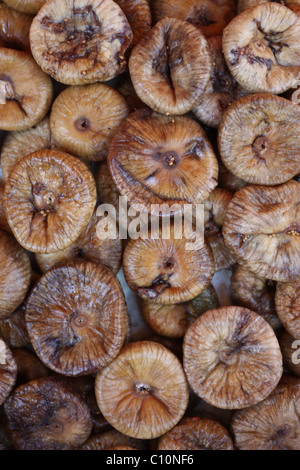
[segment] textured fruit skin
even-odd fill
[[[60,379],[53,377],[47,377],[34,380],[20,386],[7,399],[4,407],[7,418],[7,424],[8,434],[16,449],[23,450],[68,450],[75,449],[85,442],[92,430],[92,425],[89,408],[84,400],[77,390]]]
[[[2,405],[10,394],[16,382],[17,372],[17,366],[11,351],[3,340],[0,337],[0,366],[1,364],[0,371],[0,405]]]
[[[130,48],[134,47],[140,40],[151,28],[152,21],[152,17],[150,7],[148,0],[115,0],[115,3],[117,3],[125,14],[128,21],[131,27],[133,34],[133,39]]]
[[[283,357],[284,364],[288,369],[290,371],[297,376],[300,377],[299,350],[299,341],[294,337],[290,335],[288,331],[283,329],[280,333],[279,340],[282,353]]]
[[[26,327],[25,318],[25,305],[23,304],[18,308],[6,318],[0,320],[0,334],[1,338],[5,341],[8,346],[12,348],[19,348],[27,346],[31,343],[30,342]]]
[[[123,345],[127,331],[128,317],[124,295],[120,283],[114,274],[107,268],[101,265],[81,260],[75,261],[60,265],[51,269],[44,274],[31,293],[26,306],[26,323],[32,345],[36,353],[43,363],[57,373],[68,376],[78,376],[94,373],[112,361],[120,351]]]
[[[300,322],[299,318],[300,306],[300,280],[293,282],[286,282],[288,283],[281,282],[277,283],[275,299],[276,310],[279,317],[285,329],[295,338],[300,338]]]
[[[30,28],[32,20],[32,17],[26,14],[17,11],[13,9],[2,3],[0,6],[0,46],[2,46],[14,49],[18,49],[30,52],[29,33]]]
[[[282,375],[282,357],[278,341],[272,328],[263,318],[254,312],[241,307],[229,306],[207,311],[190,326],[184,338],[183,351],[183,363],[185,372],[190,385],[196,394],[208,403],[218,408],[227,409],[241,409],[258,403],[268,396],[277,385]]]
[[[10,6],[10,7],[22,12],[26,13],[30,15],[35,15],[39,10],[46,2],[48,0],[5,0],[5,3]]]
[[[124,434],[120,432],[115,429],[111,429],[111,430],[91,435],[89,439],[81,446],[80,450],[107,450],[113,447],[118,446],[128,446],[136,448],[141,450],[145,450],[146,445],[144,440],[139,439],[135,439]]]
[[[165,433],[178,423],[185,413],[188,403],[188,387],[182,366],[176,356],[163,346],[155,342],[147,341],[139,341],[134,343],[127,344],[116,359],[105,368],[99,371],[96,378],[95,389],[98,405],[105,418],[119,431],[126,435],[140,439],[153,439]]]

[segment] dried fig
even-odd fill
[[[130,112],[134,112],[138,109],[145,107],[144,103],[143,103],[137,95],[134,88],[129,74],[123,74],[120,79],[118,83],[116,88],[119,93],[125,98],[130,110]]]
[[[39,10],[46,2],[48,0],[4,0],[6,4],[18,11],[24,12],[31,15],[35,15]]]
[[[218,408],[234,410],[251,406],[263,400],[275,389],[282,375],[282,357],[278,341],[272,328],[261,316],[250,310],[241,307],[229,306],[207,311],[190,326],[184,338],[183,351],[183,360],[184,368],[189,383],[194,392],[206,402]]]
[[[24,303],[6,318],[0,320],[0,336],[6,343],[9,347],[14,348],[21,348],[29,345],[30,343],[25,320],[25,305]]]
[[[145,449],[145,445],[143,440],[135,439],[124,434],[114,429],[108,431],[91,435],[84,444],[79,448],[82,450],[107,450],[110,448],[117,446],[132,446],[139,449],[143,450]]]
[[[223,114],[218,134],[218,140],[220,155],[225,166],[236,176],[249,183],[267,185],[277,185],[288,181],[300,172],[300,138],[299,133],[300,107],[282,97],[270,94],[260,93],[243,97],[233,102]]]
[[[142,439],[153,439],[163,434],[176,425],[183,416],[188,404],[188,387],[182,366],[174,354],[163,346],[155,342],[145,341],[140,341],[126,345],[118,356],[110,365],[99,371],[96,378],[95,389],[98,406],[108,422],[119,431],[131,437]]]
[[[262,402],[254,406],[235,412],[231,424],[232,431],[236,448],[240,450],[300,450],[300,437],[299,418],[300,396],[300,381],[298,378],[297,383],[291,382],[279,387]]]
[[[14,358],[11,351],[3,340],[0,337],[0,405],[2,405],[8,397],[16,382],[17,368]]]
[[[11,231],[8,223],[6,218],[5,211],[3,196],[4,192],[4,184],[1,184],[0,182],[0,230],[2,230],[6,232],[11,233]]]
[[[75,449],[84,443],[91,433],[92,425],[89,409],[85,401],[77,390],[65,382],[53,377],[46,377],[34,380],[18,387],[9,397],[6,401],[4,407],[8,422],[8,434],[16,449],[23,450],[68,450]]]
[[[29,289],[32,271],[29,258],[26,252],[16,241],[12,236],[0,230],[0,319],[6,318],[18,308],[24,300]]]
[[[215,420],[203,417],[185,417],[172,429],[163,436],[159,438],[157,449],[161,451],[164,450],[170,450],[174,451],[181,450],[234,450],[233,443],[231,438],[226,428]]]
[[[243,187],[246,186],[246,182],[242,180],[234,175],[225,167],[220,158],[218,158],[219,169],[218,182],[218,186],[229,191],[234,192]]]
[[[112,204],[116,211],[116,215],[117,221],[119,218],[119,200],[120,194],[116,185],[111,175],[108,167],[107,160],[103,160],[105,161],[100,162],[98,167],[95,172],[95,178],[97,187],[98,195],[100,203],[105,204]]]
[[[45,117],[51,105],[53,93],[51,80],[38,66],[29,53],[21,51],[0,47],[0,91],[1,95],[0,114],[0,129],[7,131],[19,131],[27,129],[35,125]]]
[[[300,341],[296,339],[288,333],[288,331],[283,329],[279,337],[279,339],[284,365],[294,374],[300,378]]]
[[[32,20],[32,17],[28,15],[15,10],[9,7],[4,3],[0,3],[0,46],[9,48],[13,49],[24,50],[30,52],[29,33],[30,28]]]
[[[300,275],[300,209],[299,205],[300,195],[300,183],[292,180],[281,185],[272,187],[260,186],[246,186],[235,193],[228,206],[226,213],[222,231],[225,244],[239,263],[253,272],[267,279],[286,282],[296,280]]]
[[[231,20],[235,16],[236,10],[235,2],[232,0],[178,0],[174,2],[171,0],[152,0],[151,6],[155,23],[165,17],[169,17],[176,18],[187,21],[199,29],[206,37],[215,36],[221,34],[224,28]]]
[[[16,385],[18,386],[24,383],[26,383],[39,378],[46,377],[49,375],[49,371],[40,361],[35,354],[24,348],[14,348],[12,352],[17,368],[17,380]]]
[[[51,136],[49,122],[49,118],[47,117],[36,125],[26,130],[22,131],[11,132],[6,135],[2,146],[0,159],[2,173],[5,180],[6,181],[15,165],[25,156],[36,151],[51,148]]]
[[[98,83],[90,85],[71,86],[62,91],[53,103],[50,116],[50,125],[54,140],[64,151],[78,156],[88,160],[100,160],[106,158],[109,144],[116,130],[127,115],[129,111],[126,101],[118,92],[108,85]]]
[[[297,15],[288,8],[277,3],[267,2],[247,9],[235,17],[225,28],[223,34],[223,51],[229,70],[238,83],[252,93],[265,92],[280,94],[294,86],[300,76],[300,45],[298,40],[300,32],[300,20]]]
[[[275,302],[276,283],[250,271],[247,269],[237,264],[233,269],[231,279],[231,297],[234,305],[238,305],[254,311],[259,314],[271,325],[274,330],[278,330],[282,325],[276,313]]]
[[[42,69],[57,81],[69,85],[78,85],[106,81],[115,77],[124,71],[128,65],[124,55],[132,40],[133,35],[129,24],[121,8],[113,0],[65,0],[62,4],[61,0],[52,0],[43,6],[33,20],[30,31],[30,42],[32,53],[36,61]]]
[[[279,317],[285,329],[295,338],[300,338],[300,280],[293,282],[279,282],[277,283],[275,299],[276,310]]]
[[[117,3],[125,14],[128,21],[130,25],[132,30],[133,36],[131,47],[134,47],[146,33],[151,29],[152,19],[151,12],[148,0],[115,0],[115,3]]]
[[[172,213],[180,212],[184,204],[194,204],[203,202],[217,185],[218,163],[212,147],[200,125],[190,117],[184,116],[166,116],[144,108],[131,114],[125,119],[116,133],[109,148],[108,159],[109,169],[116,185],[122,196],[127,197],[129,205],[136,207],[140,205],[147,207],[147,211],[158,215],[159,204],[168,204]],[[176,210],[175,204],[179,206]]]
[[[133,85],[138,96],[143,102],[155,111],[166,114],[185,114],[193,108],[207,84],[211,73],[211,60],[207,43],[201,32],[187,22],[172,18],[165,18],[160,21],[140,40],[131,53],[129,61],[129,71]]]
[[[43,275],[29,297],[26,308],[26,323],[33,348],[42,362],[55,372],[69,376],[76,376],[94,373],[112,361],[120,351],[126,337],[128,317],[124,295],[120,283],[114,274],[107,268],[101,265],[81,260],[77,260],[53,268]]]
[[[59,251],[72,244],[79,236],[88,223],[93,213],[96,202],[96,186],[92,173],[79,159],[63,152],[51,150],[41,150],[25,156],[13,169],[6,183],[4,195],[5,208],[8,222],[14,235],[20,244],[30,251],[40,253],[50,253]]]
[[[238,0],[238,13],[239,13],[249,8],[265,2],[272,1],[276,3],[279,3],[288,7],[292,9],[298,5],[300,3],[299,0],[282,0],[276,1],[278,0]]]

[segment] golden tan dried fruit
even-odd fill
[[[238,0],[238,13],[242,12],[248,8],[255,6],[262,3],[266,3],[268,1],[275,1],[273,0]],[[284,5],[293,10],[297,5],[298,4],[300,4],[299,0],[280,0],[277,2],[276,0],[276,3],[280,3],[280,4]]]
[[[119,446],[128,446],[143,450],[145,449],[145,444],[143,440],[135,439],[124,434],[114,429],[108,431],[95,434],[90,436],[85,443],[81,446],[80,450],[107,450],[112,447]]]
[[[134,47],[140,40],[151,28],[152,21],[152,17],[150,8],[148,0],[115,0],[115,3],[117,3],[125,14],[133,33],[133,38],[132,42],[131,47]]]
[[[1,95],[0,114],[0,129],[7,131],[19,131],[27,129],[35,125],[45,117],[51,105],[53,93],[51,79],[38,66],[29,53],[21,51],[0,47],[0,83],[1,87],[0,91]]]
[[[188,387],[182,365],[173,353],[163,346],[155,342],[145,341],[140,341],[133,343],[127,344],[116,359],[109,365],[98,372],[95,385],[95,391],[98,404],[101,411],[107,420],[119,431],[131,437],[142,439],[153,439],[163,434],[176,425],[185,413],[188,403]]]
[[[14,235],[20,244],[30,251],[40,253],[49,253],[61,250],[72,244],[79,236],[88,223],[93,213],[96,202],[96,186],[92,173],[79,159],[63,152],[51,150],[41,150],[25,156],[13,169],[6,183],[4,197],[5,209],[8,222]]]
[[[288,181],[300,172],[300,140],[299,131],[300,107],[290,101],[272,94],[260,93],[239,98],[232,103],[223,115],[218,134],[218,143],[221,157],[224,164],[234,175],[249,183],[267,185],[277,185]]]
[[[36,61],[42,69],[57,81],[69,85],[78,85],[106,81],[115,77],[124,71],[128,65],[124,55],[132,40],[133,35],[127,19],[120,7],[113,0],[65,0],[62,4],[61,0],[52,0],[43,6],[33,20],[30,32],[30,41],[32,53]]]
[[[280,346],[283,357],[284,365],[294,374],[300,378],[300,340],[295,339],[294,337],[289,334],[287,330],[283,329],[279,337]]]
[[[21,348],[29,345],[30,341],[27,330],[25,319],[25,303],[24,303],[6,318],[0,320],[0,336],[6,343],[9,347],[14,348]]]
[[[74,86],[68,87],[60,93],[54,102],[51,110],[50,119],[50,125],[54,140],[63,150],[88,160],[101,160],[106,158],[109,145],[112,138],[116,130],[127,115],[129,111],[126,101],[116,90],[109,86],[101,83],[88,85]]]
[[[32,271],[29,258],[26,252],[16,241],[12,236],[0,230],[0,318],[2,319],[6,318],[18,308],[24,300],[29,289]]]
[[[109,170],[121,195],[127,197],[128,204],[137,207],[141,204],[146,207],[149,212],[158,214],[161,209],[156,205],[167,204],[170,208],[171,213],[180,212],[184,204],[196,204],[204,201],[217,185],[218,163],[212,147],[200,125],[190,117],[184,116],[167,116],[156,113],[149,109],[144,108],[131,114],[125,119],[116,133],[109,148],[108,159]]]
[[[238,263],[257,274],[267,279],[286,282],[296,280],[300,275],[300,208],[299,204],[300,196],[300,183],[292,180],[281,185],[272,187],[262,186],[253,186],[249,185],[236,192],[228,205],[222,230],[224,240],[226,245],[232,253]]]
[[[0,162],[3,175],[5,182],[15,165],[25,156],[36,151],[44,149],[49,149],[51,146],[51,136],[49,122],[49,118],[47,117],[36,125],[26,130],[8,133],[5,137],[1,150]]]
[[[6,401],[4,407],[8,422],[8,434],[16,449],[23,450],[68,450],[75,449],[84,443],[91,433],[92,425],[89,409],[85,401],[77,390],[65,382],[54,377],[43,377],[22,385],[13,391]]]
[[[231,296],[233,304],[247,308],[259,314],[271,325],[274,330],[278,330],[282,325],[276,313],[275,302],[276,283],[250,271],[247,269],[237,264],[233,269],[231,279]]]
[[[262,402],[254,406],[235,412],[231,424],[232,431],[236,448],[240,450],[300,450],[300,432],[299,423],[300,401],[300,379],[289,382],[280,386]]]
[[[152,0],[151,6],[155,23],[165,17],[172,17],[187,21],[199,29],[206,37],[215,36],[221,34],[224,28],[236,14],[236,6],[234,0],[178,0],[175,2],[171,0]]]
[[[127,332],[128,317],[124,295],[120,283],[114,274],[107,268],[101,265],[81,260],[77,260],[56,267],[44,274],[30,295],[26,307],[26,323],[33,348],[38,356],[49,368],[58,373],[69,376],[87,375],[96,372],[113,360],[122,348]]]
[[[141,302],[141,312],[143,317],[150,328],[158,334],[161,335],[172,338],[182,338],[186,332],[187,329],[201,314],[210,309],[219,307],[219,303],[216,291],[212,285],[209,285],[206,289],[194,299],[180,304],[166,305],[161,305],[148,300],[142,299]]]
[[[26,383],[39,378],[46,377],[49,375],[49,371],[41,362],[37,357],[37,356],[30,351],[24,348],[13,348],[12,352],[17,368],[17,380],[16,385],[18,386],[24,383]]]
[[[163,436],[159,438],[157,449],[161,451],[166,450],[234,450],[233,443],[231,438],[226,428],[216,420],[203,417],[185,417],[176,426]]]
[[[39,10],[46,2],[48,0],[4,0],[6,4],[15,9],[19,11],[24,12],[31,15],[35,15]]]
[[[0,46],[9,48],[13,49],[24,50],[30,52],[29,33],[30,28],[32,20],[32,17],[28,15],[15,10],[11,8],[4,3],[0,3]]]
[[[229,306],[207,311],[192,324],[185,335],[183,349],[183,359],[184,369],[189,383],[195,393],[208,403],[218,408],[229,409],[239,409],[254,405],[265,399],[276,387],[282,375],[282,357],[278,341],[272,328],[260,315],[248,309],[234,306]]]
[[[2,405],[5,401],[11,392],[14,386],[16,381],[17,369],[16,363],[13,356],[11,351],[1,337],[0,339],[0,405]]]
[[[298,39],[300,32],[300,20],[296,14],[284,6],[276,3],[266,2],[248,9],[236,16],[226,27],[223,34],[223,51],[229,70],[238,83],[252,93],[265,92],[279,94],[294,86],[299,79],[300,73],[300,47]]]
[[[212,65],[207,42],[201,32],[187,22],[172,18],[164,18],[155,25],[140,41],[133,50],[129,59],[129,71],[133,85],[138,96],[143,102],[155,111],[166,114],[184,114],[191,110],[205,88],[209,79]]]
[[[233,196],[231,192],[225,190],[217,187],[204,202],[204,234],[213,251],[215,266],[215,271],[218,271],[230,268],[236,262],[225,245],[222,235],[222,227],[228,205]]]
[[[300,280],[293,282],[279,282],[277,283],[275,299],[276,310],[279,317],[285,329],[295,338],[300,338]]]

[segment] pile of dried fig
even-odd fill
[[[300,1],[228,0],[0,0],[0,450],[158,450],[300,450],[300,99]],[[191,230],[180,225],[183,218]]]

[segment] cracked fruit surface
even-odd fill
[[[295,338],[300,338],[300,280],[293,282],[279,282],[277,283],[275,299],[276,310],[279,317],[283,325],[288,332]]]

